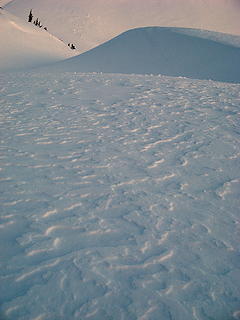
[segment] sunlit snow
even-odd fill
[[[4,0],[9,2],[6,6],[7,10],[24,19],[25,19],[32,7],[34,15],[40,18],[49,29],[51,33],[62,39],[67,43],[72,42],[76,44],[78,49],[82,52],[86,51],[103,43],[130,29],[148,26],[175,27],[204,29],[226,33],[240,35],[240,0],[66,0]]]
[[[68,48],[68,46],[58,39],[50,34],[45,29],[40,29],[32,24],[28,23],[4,10],[0,8],[0,72],[4,71],[24,69],[44,65],[65,59],[73,56],[73,51]]]

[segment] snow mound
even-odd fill
[[[54,68],[56,70],[90,72],[149,74],[161,74],[171,76],[179,76],[198,79],[208,79],[227,82],[240,82],[240,36],[231,37],[230,35],[199,30],[174,28],[148,27],[130,30],[107,42],[87,52],[57,64]]]
[[[204,29],[233,34],[240,34],[240,21],[239,17],[240,9],[240,0],[149,0],[93,0],[89,1],[85,0],[22,0],[13,0],[5,7],[13,13],[25,19],[32,7],[34,13],[47,25],[51,33],[55,34],[59,38],[63,39],[66,43],[71,42],[75,43],[81,52],[86,51],[109,40],[123,32],[130,29],[147,26],[160,26],[193,28]]]
[[[15,70],[29,68],[55,62],[71,57],[73,52],[61,41],[44,30],[37,27],[29,23],[25,22],[2,9],[0,9],[0,43],[2,44],[0,50],[0,71]]]

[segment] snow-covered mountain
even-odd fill
[[[145,28],[140,28],[128,31],[113,39],[87,52],[59,63],[52,70],[69,71],[114,73],[157,74],[161,74],[171,76],[179,76],[198,79],[209,79],[228,82],[240,82],[240,36],[234,36],[206,31],[201,31],[194,29],[164,28],[155,27],[149,27]]]
[[[58,66],[59,70],[88,72],[137,73],[165,74],[165,75],[238,82],[240,77],[239,67],[240,27],[238,16],[240,9],[239,1],[233,0],[200,0],[196,1],[186,0],[179,1],[167,0],[151,0],[147,1],[133,0],[123,0],[119,1],[107,0],[80,1],[72,0],[67,2],[62,0],[43,1],[31,0],[3,0],[4,7],[26,21],[31,8],[35,18],[39,18],[49,31],[65,41],[65,43],[74,43],[81,52],[93,47],[95,48]],[[36,66],[49,62],[76,55],[77,51],[72,51],[65,45],[48,34],[36,29],[25,22],[19,21],[12,23],[13,17],[6,19],[6,15],[0,32],[0,36],[7,39],[7,46],[0,51],[3,57],[1,69],[21,66],[22,67]],[[224,31],[225,34],[182,28],[172,28],[173,26],[192,27]],[[160,27],[138,28],[129,30],[129,28],[149,25],[170,25],[172,29]],[[237,35],[226,35],[228,31]],[[25,27],[18,27],[23,23]],[[19,63],[21,59],[26,62]],[[20,29],[25,31],[20,34]]]
[[[0,5],[14,12],[18,18],[0,8],[0,71],[24,69],[24,72],[0,72],[0,319],[6,320],[240,320],[240,262],[239,247],[240,169],[239,118],[240,84],[182,78],[188,77],[240,82],[239,57],[240,37],[202,30],[162,27],[129,28],[150,24],[157,24],[186,27],[199,27],[238,34],[239,0],[3,0]],[[61,41],[26,21],[30,8],[47,28],[68,43],[77,43],[84,50],[105,41],[117,34],[115,38],[79,56],[53,63],[75,53]],[[114,74],[95,72],[162,73],[158,75]],[[161,74],[176,75],[181,77],[168,77]],[[81,71],[96,71],[90,74]]]
[[[32,24],[26,22],[0,8],[0,41],[1,45],[0,50],[0,71],[9,70],[18,70],[44,65],[68,58],[73,55],[73,51],[69,49],[67,45],[55,37],[49,34],[46,30],[40,29]]]
[[[121,33],[133,28],[149,26],[161,26],[180,27],[204,29],[233,34],[240,34],[240,0],[90,0],[40,0],[3,0],[7,3],[6,8],[16,15],[26,19],[30,9],[32,9],[35,16],[39,17],[44,24],[48,27],[51,33],[55,34],[58,38],[63,39],[66,43],[73,42],[81,52],[85,51],[113,38]]]

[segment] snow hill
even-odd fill
[[[161,74],[171,76],[179,76],[198,79],[209,79],[228,82],[240,82],[240,36],[232,36],[218,33],[188,29],[151,27],[141,28],[128,31],[109,41],[87,52],[59,63],[53,68],[54,70],[88,72],[121,73],[150,74]]]
[[[7,2],[6,8],[16,15],[26,19],[30,9],[32,8],[35,15],[47,26],[51,33],[55,34],[58,38],[63,39],[66,43],[73,42],[81,52],[86,51],[130,29],[148,26],[158,26],[179,27],[204,29],[233,34],[240,34],[240,0],[124,0],[50,0],[4,0],[3,4]]]
[[[61,41],[44,30],[34,26],[34,25],[23,21],[19,18],[9,13],[2,9],[0,9],[0,41],[1,45],[0,52],[0,71],[24,69],[43,65],[65,59],[72,56],[73,52]]]

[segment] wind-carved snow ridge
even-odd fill
[[[239,189],[240,174],[239,113],[240,85],[153,76],[53,73],[19,75],[7,74],[0,81],[0,114],[1,158],[0,170],[1,196],[0,240],[1,318],[10,320],[51,319],[149,319],[180,320],[239,319],[240,310],[239,269]]]

